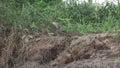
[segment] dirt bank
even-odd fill
[[[120,41],[117,33],[103,33],[97,34],[79,35],[65,36],[66,35],[58,36],[45,36],[38,34],[40,35],[32,35],[26,34],[22,35],[17,29],[11,29],[8,34],[5,31],[1,32],[0,37],[0,68],[87,68],[85,67],[90,68],[119,68],[120,66],[120,60],[119,62],[120,56],[119,58],[120,50]]]

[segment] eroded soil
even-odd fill
[[[13,29],[7,36],[4,34],[5,35],[4,37],[1,33],[0,38],[0,68],[120,68],[120,38],[116,36],[119,34],[117,33],[102,33],[96,34],[80,35],[76,35],[68,36],[64,35],[60,36],[54,36],[30,35],[26,34],[21,36],[17,30]]]

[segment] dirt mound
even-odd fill
[[[106,67],[114,68],[112,67],[119,68],[120,66],[118,65],[120,62],[116,60],[119,60],[120,52],[120,41],[118,37],[117,38],[113,38],[118,34],[116,33],[112,33],[94,34],[84,35],[78,36],[80,35],[75,35],[65,36],[67,35],[61,36],[39,36],[31,35],[25,34],[27,35],[22,35],[17,29],[11,28],[10,30],[4,29],[5,30],[0,33],[0,68],[40,68],[87,68],[85,67],[92,68],[108,68]],[[112,66],[109,66],[110,65]]]
[[[80,36],[64,37],[49,37],[35,38],[28,47],[29,47],[27,52],[26,50],[27,60],[30,63],[23,64],[23,68],[26,68],[25,65],[31,66],[30,62],[33,63],[39,63],[38,65],[32,65],[34,66],[37,68],[41,67],[42,65],[42,68],[54,68],[52,67],[59,68],[59,67],[62,68],[64,67],[67,68],[72,67],[70,68],[83,67],[81,68],[87,67],[91,67],[91,66],[95,67],[97,66],[101,68],[104,67],[110,67],[108,65],[113,63],[114,64],[118,65],[120,63],[116,61],[119,57],[119,48],[120,50],[119,40],[115,38],[114,37],[115,34],[113,33],[110,34],[96,34]],[[98,64],[93,64],[93,62],[98,62]],[[102,63],[108,64],[106,65],[102,65]],[[100,61],[95,61],[97,60],[102,60]],[[76,64],[78,64],[79,62],[80,66]],[[88,61],[85,60],[90,60]],[[90,61],[91,61],[92,62],[88,62]],[[112,60],[113,58],[114,60]],[[115,62],[113,61],[115,60]],[[114,66],[113,64],[112,66]],[[39,66],[37,67],[35,66]],[[71,63],[72,62],[74,63]],[[71,66],[72,65],[74,66]]]
[[[70,40],[68,38],[64,37],[46,37],[44,38],[38,38],[34,40],[36,41],[32,41],[30,45],[28,45],[28,50],[26,52],[26,59],[30,61],[36,61],[40,63],[45,63],[50,61],[56,58],[58,54],[62,52],[64,49],[70,45]]]
[[[81,60],[82,61],[76,61],[69,64],[62,68],[120,68],[120,60],[119,62],[120,59],[105,59],[107,60],[103,59],[105,60],[100,59],[97,59],[93,60],[83,60],[85,61]]]
[[[102,55],[97,56],[99,55],[97,55],[99,51],[103,51],[106,50],[106,51],[111,49],[111,47],[107,45],[110,44],[112,37],[113,36],[105,35],[100,34],[102,35],[91,35],[78,37],[75,41],[74,39],[68,48],[67,48],[54,60],[53,65],[65,63],[63,64],[66,64],[76,60],[83,59],[97,58],[98,56],[98,58]]]

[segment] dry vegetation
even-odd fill
[[[120,63],[119,58],[120,42],[118,37],[116,38],[117,33],[109,33],[97,34],[93,34],[78,36],[80,35],[64,36],[44,36],[42,34],[37,36],[38,35],[29,35],[21,34],[20,30],[14,28],[8,27],[4,27],[6,28],[2,28],[0,35],[0,68],[54,68],[74,68],[78,67],[79,68],[83,68],[87,67],[89,68],[93,67],[104,68],[114,68],[112,67],[118,68],[120,67],[119,64]],[[67,34],[66,32],[65,34]],[[109,66],[110,65],[112,66]]]

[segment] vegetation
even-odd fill
[[[36,31],[40,30],[41,31],[52,30],[50,23],[54,21],[59,22],[60,22],[65,30],[69,32],[69,31],[72,32],[89,33],[94,32],[104,32],[119,31],[120,29],[120,22],[119,17],[120,19],[120,7],[119,3],[116,5],[110,2],[108,2],[103,6],[97,4],[93,4],[92,1],[93,0],[89,0],[89,2],[84,2],[80,4],[79,4],[74,0],[69,0],[69,2],[64,2],[61,0],[1,0],[0,5],[0,26],[9,25],[16,27],[20,29],[24,29],[26,28],[32,31]]]

